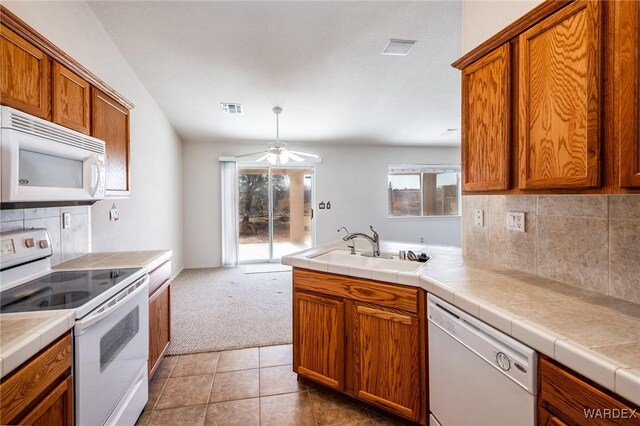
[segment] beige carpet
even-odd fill
[[[245,274],[243,267],[233,268],[199,269],[183,271],[173,282],[171,287],[172,341],[167,354],[176,355],[292,343],[292,311],[291,272],[275,272],[260,274]]]

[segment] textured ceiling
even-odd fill
[[[92,1],[90,7],[159,105],[183,140],[267,141],[275,137],[275,118],[270,109],[277,105],[284,109],[281,118],[281,138],[286,141],[307,142],[419,145],[459,144],[459,131],[442,137],[446,128],[460,128],[460,92],[459,73],[448,65],[461,54],[461,1],[383,2],[264,2]],[[390,38],[418,40],[408,57],[380,55]],[[219,102],[244,103],[245,113],[241,115],[223,114]]]

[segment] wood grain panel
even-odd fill
[[[0,381],[0,424],[13,424],[19,415],[35,401],[51,386],[65,374],[70,374],[72,345],[71,344],[71,337],[68,333],[18,369]]]
[[[0,99],[1,103],[44,119],[50,119],[50,95],[51,91],[50,78],[50,71],[51,65],[48,56],[4,25],[0,25]]]
[[[614,35],[615,39],[614,50],[614,76],[613,81],[614,87],[615,141],[617,148],[617,152],[619,175],[619,186],[623,188],[640,188],[640,2],[634,1],[616,1],[614,5]]]
[[[171,281],[166,279],[165,283],[152,294],[149,299],[149,353],[148,366],[149,378],[151,379],[159,366],[165,353],[169,346],[171,338]]]
[[[294,337],[294,370],[300,375],[319,382],[329,387],[340,390],[344,390],[344,302],[340,300],[294,291],[294,310],[295,314]]]
[[[574,188],[596,187],[600,184],[601,78],[601,8],[598,0],[578,0],[520,35],[520,66],[519,71],[520,89],[520,187],[525,189],[538,188]]]
[[[582,380],[544,357],[539,358],[539,379],[540,383],[539,406],[540,419],[550,418],[550,424],[571,424],[588,426],[605,424],[612,425],[640,425],[640,411],[636,412],[634,417],[629,419],[615,418],[606,419],[589,417],[585,415],[585,410],[624,410],[628,413],[639,407],[633,407],[620,400],[616,399],[599,389]]]
[[[71,375],[58,384],[55,389],[46,395],[46,397],[27,415],[15,423],[23,425],[54,426],[69,426],[73,425],[73,400],[72,385],[73,381]]]
[[[106,190],[126,193],[129,189],[129,111],[113,99],[97,89],[92,88],[91,116],[92,136],[105,141],[107,154],[106,175]]]
[[[0,21],[2,25],[14,32],[24,39],[38,50],[45,53],[48,57],[60,63],[101,91],[107,94],[129,109],[133,109],[135,105],[108,85],[102,80],[47,39],[32,28],[3,5],[0,5]]]
[[[418,309],[418,293],[419,289],[395,285],[384,284],[379,282],[351,277],[312,271],[298,268],[294,268],[293,273],[294,288],[338,296],[398,309],[415,313]]]
[[[90,87],[89,83],[60,64],[56,62],[53,65],[53,122],[72,129],[86,134],[90,134]]]
[[[354,370],[357,396],[368,402],[414,420],[420,420],[421,414],[421,379],[419,321],[417,316],[396,312],[381,308],[375,308],[358,304],[353,309],[354,357],[355,363]]]
[[[506,44],[462,71],[462,158],[463,190],[470,191],[504,190],[509,188],[510,165],[511,79],[510,46]]]

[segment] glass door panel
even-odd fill
[[[313,168],[272,168],[273,231],[273,242],[272,261],[279,262],[282,256],[312,247],[312,186]]]
[[[261,168],[240,167],[238,171],[239,227],[238,225],[239,258],[240,262],[270,261],[270,225],[269,168]]]
[[[239,187],[239,261],[243,263],[258,262],[280,262],[282,256],[312,247],[313,227],[313,199],[312,195],[314,169],[297,167],[264,168],[248,167],[240,167],[238,175]]]

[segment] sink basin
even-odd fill
[[[423,264],[418,262],[403,260],[396,258],[390,259],[367,257],[361,255],[360,253],[353,255],[348,251],[337,249],[314,257],[312,259],[329,263],[364,268],[368,269],[391,270],[402,272],[413,272],[420,268]]]

